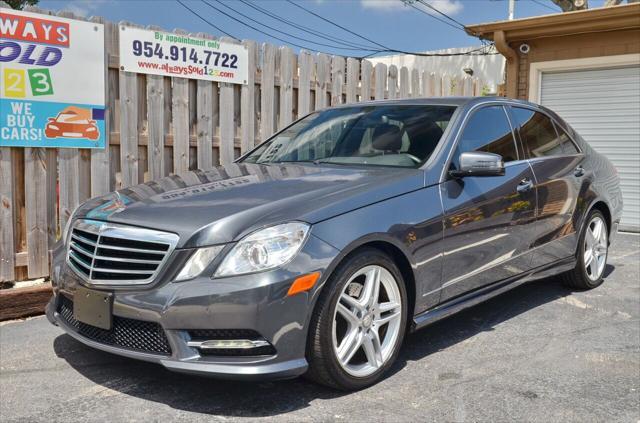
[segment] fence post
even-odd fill
[[[333,56],[331,66],[331,106],[339,105],[343,103],[343,95],[342,95],[344,83],[345,61],[344,57],[338,56]]]
[[[420,97],[420,76],[419,72],[417,68],[413,68],[411,71],[411,97],[415,98]]]
[[[404,99],[409,97],[410,84],[409,77],[409,70],[405,67],[403,66],[400,70],[400,98]]]
[[[371,62],[367,60],[362,60],[361,65],[361,80],[360,101],[371,101],[371,86],[372,66]]]
[[[14,177],[13,172],[13,164],[11,148],[7,147],[0,147],[0,281],[11,281],[15,279],[15,258],[14,235],[14,207],[13,184]]]
[[[274,121],[275,89],[274,85],[275,73],[275,57],[276,51],[275,46],[264,42],[262,46],[263,52],[263,59],[261,73],[261,87],[260,116],[260,139],[265,140],[274,133]]]
[[[290,124],[293,119],[293,75],[294,55],[292,49],[287,46],[279,48],[280,56],[280,103],[279,124],[278,128],[282,129]]]
[[[355,103],[357,100],[357,96],[359,77],[359,63],[357,59],[350,56],[347,60],[346,90],[346,103]]]
[[[385,93],[387,89],[387,78],[388,74],[386,65],[382,63],[377,63],[375,67],[374,75],[375,79],[375,100],[381,100],[385,99]]]
[[[241,155],[247,152],[256,145],[255,138],[255,127],[256,123],[255,116],[255,81],[257,54],[257,45],[255,41],[248,40],[244,40],[243,44],[247,50],[248,56],[248,76],[245,84],[241,88]]]
[[[323,53],[318,53],[316,57],[316,77],[317,81],[315,89],[315,109],[318,110],[327,107],[327,91],[330,78],[331,66],[329,56]]]
[[[219,157],[221,165],[226,165],[232,163],[234,159],[235,129],[235,108],[234,85],[230,83],[220,83],[220,103],[223,107],[220,107],[220,138]],[[229,43],[235,43],[235,40],[228,37],[222,37],[221,41]]]
[[[310,110],[310,87],[313,63],[313,57],[307,50],[301,50],[298,57],[299,67],[298,90],[298,114],[297,119],[307,115]]]

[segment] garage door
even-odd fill
[[[640,230],[640,66],[619,68],[586,70],[551,73],[542,73],[540,103],[552,109],[562,117],[596,150],[607,156],[617,168],[621,181],[624,203],[624,210],[620,228],[636,231]]]

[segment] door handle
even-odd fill
[[[529,191],[533,188],[533,183],[530,179],[526,178],[521,180],[521,181],[517,186],[517,192],[520,193],[525,193]]]
[[[574,170],[574,176],[579,177],[583,176],[585,172],[584,168],[580,165]]]

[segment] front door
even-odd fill
[[[457,179],[449,178],[441,186],[441,195],[444,212],[444,253],[443,280],[441,302],[500,280],[514,276],[530,269],[531,261],[530,244],[535,228],[536,196],[533,173],[529,164],[518,152],[512,127],[503,106],[487,106],[473,112],[465,126],[452,155],[451,168],[458,168],[460,153],[472,151],[483,151],[502,155],[505,162],[505,176],[466,177]]]

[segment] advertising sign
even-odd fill
[[[248,72],[248,53],[246,48],[242,45],[158,31],[140,29],[120,25],[119,32],[119,45],[120,69],[124,71],[166,76],[173,76],[239,84],[246,84]]]
[[[101,148],[105,148],[105,88],[104,29],[102,24],[92,23],[45,15],[3,9],[0,13],[0,146]]]

